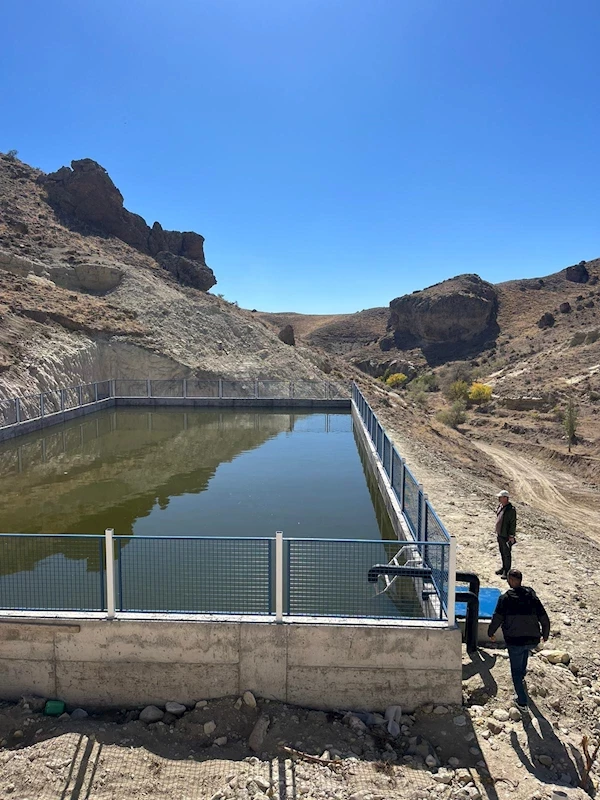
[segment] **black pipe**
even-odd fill
[[[467,582],[469,585],[469,591],[478,596],[479,596],[480,586],[480,580],[477,574],[471,572],[458,571],[456,574],[456,582]]]
[[[467,612],[465,620],[465,634],[466,648],[468,653],[477,652],[478,646],[479,601],[478,594],[471,591],[457,591],[455,595],[456,602],[467,602]]]
[[[376,583],[380,575],[421,578],[430,578],[432,574],[431,568],[421,567],[397,566],[386,564],[377,564],[369,569],[367,579],[371,583]]]

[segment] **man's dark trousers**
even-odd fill
[[[513,645],[507,644],[511,670],[511,674],[517,698],[517,702],[521,705],[527,705],[528,700],[525,688],[523,682],[526,674],[529,654],[532,645]]]
[[[508,539],[498,536],[497,538],[500,554],[502,561],[502,567],[505,574],[507,574],[511,567],[512,561],[511,546],[509,543]]]

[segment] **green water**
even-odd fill
[[[371,585],[347,592],[349,578],[364,585],[367,566],[386,560],[398,549],[390,522],[357,446],[350,414],[192,409],[122,409],[103,412],[0,446],[0,532],[44,534],[41,538],[0,536],[0,607],[94,608],[102,605],[102,540],[65,537],[61,534],[100,534],[113,527],[117,540],[119,602],[125,610],[263,611],[272,605],[270,582],[274,550],[271,542],[260,541],[282,530],[286,538],[306,540],[298,545],[286,544],[286,563],[291,563],[285,601],[300,612],[350,613],[356,602],[373,608]],[[369,540],[356,546],[328,541],[335,539]],[[236,537],[223,541],[190,539],[186,537]],[[391,604],[387,597],[373,602],[381,607]],[[403,590],[405,602],[415,600]],[[398,615],[392,604],[387,615]]]

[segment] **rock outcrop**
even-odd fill
[[[498,302],[495,287],[475,275],[461,275],[417,292],[391,300],[388,328],[393,334],[396,347],[403,349],[421,347],[424,351],[439,348],[445,349],[476,342],[484,338],[491,338],[495,333]]]
[[[566,268],[565,273],[567,280],[576,283],[587,283],[591,277],[586,266],[586,262],[582,261],[575,265]]]
[[[288,324],[279,332],[278,337],[282,342],[291,346],[295,346],[295,337],[294,330],[292,325]]]
[[[138,250],[153,257],[182,283],[206,291],[217,283],[214,274],[206,264],[203,247],[204,237],[194,232],[167,231],[156,221],[151,229],[142,217],[127,210],[122,195],[104,168],[91,159],[72,160],[71,167],[64,167],[39,179],[45,187],[50,204],[66,219],[108,235],[114,236]],[[184,259],[186,263],[181,263],[173,259]]]

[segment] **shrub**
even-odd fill
[[[16,149],[12,149],[8,151],[7,151],[6,155],[10,160],[14,160],[17,158],[18,152]]]
[[[565,430],[567,437],[569,454],[571,451],[571,445],[577,442],[576,433],[578,417],[578,410],[574,403],[573,399],[571,396],[565,413],[564,424]]]
[[[587,333],[585,341],[586,341],[586,344],[591,344],[596,342],[600,336],[600,331],[597,329],[592,329]]]
[[[455,380],[446,388],[445,395],[448,400],[455,401],[461,400],[465,402],[468,398],[469,392],[469,384],[464,380]]]
[[[388,376],[385,381],[387,385],[391,388],[397,388],[401,387],[405,384],[407,380],[407,376],[403,373],[394,373]]]
[[[490,402],[492,395],[492,388],[488,385],[482,383],[474,382],[471,386],[468,395],[469,402],[479,405]]]
[[[423,374],[417,377],[410,382],[409,387],[410,390],[416,392],[433,392],[438,391],[439,387],[438,379],[435,373],[431,373]]]
[[[451,407],[438,412],[437,417],[439,421],[448,426],[455,429],[461,424],[465,422],[467,418],[466,413],[466,406],[465,402],[461,400],[458,400],[453,403]]]

